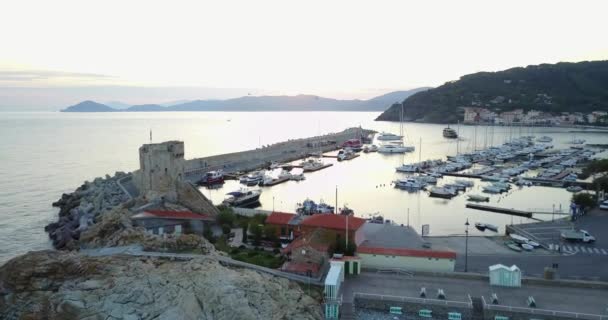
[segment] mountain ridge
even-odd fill
[[[404,109],[404,119],[410,121],[442,123],[454,123],[462,118],[462,107],[481,107],[490,109],[496,112],[510,111],[515,109],[534,110],[553,113],[564,112],[577,112],[608,111],[608,61],[583,61],[585,62],[531,65],[526,67],[518,67],[496,72],[480,72],[462,76],[459,80],[447,82],[442,86],[413,94],[400,103],[394,104],[377,118],[378,121],[399,121],[399,115],[402,104]]]
[[[117,109],[91,101],[96,104],[96,108],[84,108],[81,103],[65,108],[60,112],[152,112],[175,111],[383,111],[392,103],[403,99],[414,93],[429,89],[427,87],[396,91],[366,100],[353,99],[349,100],[344,100],[321,97],[315,95],[301,94],[293,96],[284,95],[272,96],[245,96],[223,100],[195,100],[164,107],[160,104],[151,104],[135,105],[125,109]]]

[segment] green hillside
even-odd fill
[[[599,110],[608,111],[608,61],[594,61],[590,62],[547,64],[509,69],[501,72],[481,72],[463,76],[459,80],[447,83],[439,87],[414,94],[403,102],[406,120],[443,123],[451,123],[462,119],[462,107],[473,106],[484,107],[498,111],[507,111],[520,108],[527,110],[532,109],[549,112],[589,112]],[[375,120],[398,121],[401,105],[395,103]]]

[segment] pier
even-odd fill
[[[185,178],[192,182],[198,181],[206,172],[217,170],[222,170],[228,173],[245,172],[255,170],[266,167],[272,162],[286,163],[305,158],[314,153],[324,153],[334,151],[340,149],[343,143],[351,139],[367,139],[376,131],[359,128],[350,128],[340,132],[306,138],[289,140],[246,151],[217,155],[189,160],[187,160],[185,167]]]
[[[513,209],[503,208],[485,205],[476,204],[468,203],[467,205],[466,203],[466,208],[493,212],[517,216],[524,217],[541,221],[540,219],[536,219],[532,217],[533,213],[532,212],[524,211]]]

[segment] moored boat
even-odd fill
[[[235,207],[245,206],[259,201],[260,196],[262,192],[261,190],[248,190],[242,189],[242,190],[231,192],[227,194],[228,196],[223,202],[223,204]]]
[[[458,138],[458,135],[456,131],[448,126],[448,127],[443,129],[443,137],[452,139],[457,138]]]
[[[204,174],[201,179],[196,183],[199,185],[211,185],[220,184],[224,183],[224,175],[222,170],[218,170],[216,171],[210,171]]]
[[[445,187],[432,187],[429,191],[429,193],[430,197],[434,197],[441,198],[450,199],[457,195],[457,191],[453,189]]]
[[[470,194],[468,195],[467,196],[469,201],[481,202],[485,202],[489,201],[489,197],[481,195],[474,194]]]
[[[404,137],[403,136],[397,135],[391,133],[387,133],[383,132],[384,133],[380,133],[377,137],[377,140],[384,141],[389,141],[400,140]]]

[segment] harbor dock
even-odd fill
[[[513,209],[503,208],[485,205],[475,204],[471,203],[467,203],[466,208],[493,212],[523,217],[534,219],[532,216],[533,214],[532,212],[524,211]]]
[[[341,132],[300,139],[295,139],[277,143],[250,150],[192,159],[186,161],[185,168],[185,177],[188,181],[195,182],[199,180],[205,173],[216,170],[222,170],[226,173],[247,172],[267,167],[271,162],[286,163],[294,161],[308,157],[311,153],[324,153],[334,151],[340,149],[343,143],[351,139],[356,139],[367,140],[376,131],[355,127],[357,128],[349,128]],[[317,169],[318,170],[331,166],[329,163],[328,165]]]

